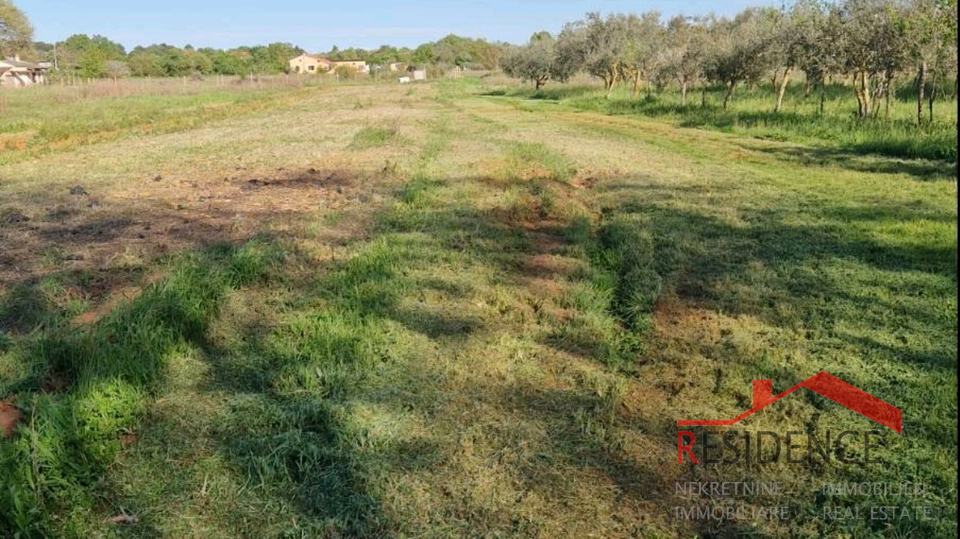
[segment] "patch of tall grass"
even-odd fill
[[[567,326],[563,327],[553,336],[567,348],[591,353],[609,366],[618,368],[630,365],[642,350],[645,333],[651,328],[653,307],[662,290],[662,279],[656,268],[652,239],[641,218],[630,213],[608,217],[596,227],[586,218],[575,218],[567,225],[566,238],[584,252],[592,263],[585,275],[567,291],[561,302],[565,307],[575,309],[577,313]]]
[[[568,181],[576,171],[573,165],[564,155],[552,150],[542,143],[524,142],[510,143],[507,154],[510,162],[510,171],[511,179],[530,179],[530,177],[542,175],[545,171],[551,180]]]
[[[394,126],[382,127],[384,126],[365,126],[355,133],[351,143],[351,149],[365,149],[377,147],[403,141],[398,128]]]

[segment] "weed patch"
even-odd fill
[[[367,126],[360,129],[354,136],[350,145],[352,149],[362,150],[392,144],[403,142],[403,139],[396,127],[387,127]]]
[[[517,142],[510,145],[507,151],[510,167],[508,174],[513,180],[547,179],[562,181],[567,181],[577,172],[569,160],[562,155],[550,149],[542,143]]]

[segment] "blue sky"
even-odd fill
[[[329,50],[330,46],[375,48],[382,44],[413,46],[438,39],[449,33],[519,43],[538,30],[558,31],[565,22],[582,18],[587,11],[616,12],[640,12],[655,8],[667,15],[708,13],[731,14],[748,5],[779,5],[776,0],[694,0],[682,2],[665,0],[493,0],[481,1],[403,0],[325,1],[291,0],[253,1],[245,0],[165,0],[138,4],[127,0],[13,0],[32,22],[37,40],[51,42],[62,40],[74,33],[100,34],[130,47],[162,42],[180,46],[188,44],[224,48],[281,41],[292,43],[313,52]]]

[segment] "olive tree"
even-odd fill
[[[590,74],[603,80],[608,98],[623,72],[622,65],[626,43],[626,27],[622,17],[612,16],[605,18],[594,12],[587,14],[585,20],[568,23],[561,32],[557,42],[558,63],[568,69],[578,66]]]
[[[504,54],[500,61],[503,71],[508,75],[533,82],[535,89],[539,90],[551,79],[565,81],[575,72],[574,65],[557,62],[556,41],[548,32],[538,32],[532,36],[528,44],[510,50]]]
[[[623,36],[623,54],[619,63],[621,72],[621,78],[631,80],[632,84],[631,93],[635,98],[642,80],[649,81],[654,78],[661,67],[666,61],[668,57],[664,45],[665,31],[660,22],[661,14],[657,11],[652,11],[639,15],[623,15],[611,17],[611,23],[619,26],[618,30]]]
[[[682,16],[675,16],[668,21],[664,35],[663,62],[659,67],[659,75],[663,77],[676,80],[680,86],[681,96],[681,107],[686,107],[687,93],[690,85],[696,83],[702,77],[702,65],[707,43],[706,39],[707,33],[706,21],[702,19],[693,19]]]
[[[907,26],[906,33],[908,44],[910,61],[916,64],[917,72],[917,125],[922,125],[924,121],[924,101],[927,77],[932,74],[933,82],[929,97],[929,121],[933,122],[933,105],[936,95],[938,78],[951,75],[950,71],[956,67],[957,31],[957,0],[913,0],[905,17]]]
[[[889,92],[889,85],[897,71],[903,68],[907,58],[906,21],[903,11],[903,4],[895,0],[847,0],[841,5],[842,62],[846,72],[853,76],[853,87],[858,105],[857,115],[862,118],[877,112],[872,105],[883,91]],[[878,75],[882,77],[879,87],[873,88]]]
[[[703,71],[707,79],[726,86],[723,107],[727,108],[737,86],[746,82],[756,82],[767,72],[773,63],[772,52],[775,33],[774,19],[776,11],[768,8],[748,8],[737,15],[733,20],[721,19],[711,26],[709,52],[704,56]]]
[[[770,58],[773,69],[772,85],[775,96],[775,103],[774,112],[779,113],[782,108],[784,96],[798,63],[808,36],[804,34],[800,27],[803,19],[799,17],[794,17],[792,13],[785,10],[770,18],[769,23],[772,31],[771,52]]]
[[[789,58],[798,70],[803,71],[806,81],[804,97],[808,97],[814,87],[819,88],[820,100],[820,111],[822,115],[825,102],[825,86],[827,76],[842,72],[842,58],[843,36],[841,30],[840,10],[837,6],[824,0],[800,0],[791,7],[789,14],[791,28],[793,32],[792,40],[789,44]]]

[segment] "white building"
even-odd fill
[[[45,73],[49,68],[49,64],[38,64],[30,62],[21,61],[17,55],[15,57],[0,61],[0,86],[21,87],[37,84],[41,84],[45,82]]]

